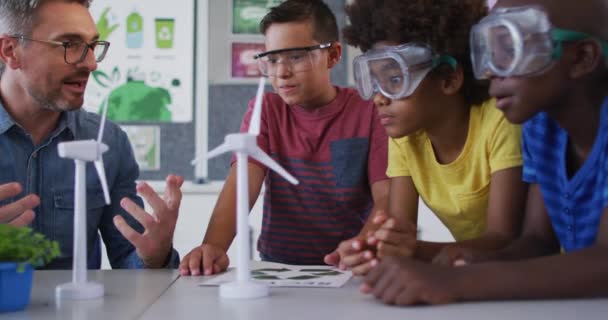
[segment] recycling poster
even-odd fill
[[[180,5],[176,5],[174,1],[154,0],[97,0],[92,3],[90,11],[96,23],[100,39],[111,43],[108,53],[89,80],[85,98],[85,109],[97,113],[107,98],[108,105],[108,119],[118,122],[183,123],[192,121],[193,115],[194,26],[194,0],[180,1]]]

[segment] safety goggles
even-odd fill
[[[353,61],[354,76],[357,89],[362,98],[369,99],[379,92],[391,99],[398,99],[410,96],[416,89],[427,74],[434,68],[443,63],[447,63],[456,69],[457,62],[452,56],[441,56],[434,53],[429,47],[415,44],[405,44],[397,46],[392,46],[371,50],[356,57]]]
[[[595,38],[591,35],[571,30],[554,28],[551,23],[547,14],[543,8],[538,6],[521,6],[523,7],[499,8],[493,11],[472,28],[470,39],[472,63],[475,77],[479,79],[486,79],[492,76],[506,77],[515,76],[526,76],[543,73],[552,67],[555,61],[561,58],[564,42],[575,41]],[[600,41],[605,56],[608,57],[608,42]]]
[[[308,71],[312,69],[317,57],[316,50],[326,49],[331,47],[333,43],[326,43],[307,47],[302,47],[282,49],[264,52],[256,55],[254,58],[258,61],[258,65],[261,73],[265,76],[273,77],[277,75],[281,66],[283,66],[288,72],[295,73]]]

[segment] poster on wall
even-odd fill
[[[144,171],[155,170],[155,171],[160,170],[161,166],[160,159],[160,126],[125,125],[120,127],[126,132],[132,147],[135,158],[140,170]]]
[[[265,45],[262,43],[253,43],[236,42],[232,43],[231,54],[232,58],[231,75],[234,78],[257,78],[261,76],[261,73],[258,66],[258,61],[255,59],[255,55],[265,51]]]
[[[96,22],[100,38],[111,43],[107,56],[99,65],[90,78],[85,98],[85,108],[96,113],[108,98],[108,119],[119,122],[191,122],[193,117],[194,23],[194,0],[180,1],[183,5],[177,6],[172,2],[161,0],[145,0],[145,7],[140,0],[97,0],[92,2],[91,13]]]
[[[273,7],[283,2],[285,0],[233,0],[233,9],[232,13],[233,19],[233,23],[232,30],[233,34],[259,34],[259,24],[261,20],[266,14],[269,8]]]

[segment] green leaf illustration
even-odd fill
[[[108,88],[112,85],[112,81],[108,75],[104,72],[100,70],[96,70],[91,74],[93,74],[93,78],[97,84],[98,84],[104,88]]]
[[[111,8],[110,7],[106,7],[102,13],[99,20],[97,24],[97,28],[99,33],[99,39],[100,41],[104,41],[108,39],[111,34],[119,27],[119,24],[110,25],[108,17],[109,12]]]
[[[256,275],[251,277],[255,278],[253,279],[260,280],[281,280],[281,278],[275,276],[265,275]]]
[[[120,81],[120,72],[117,66],[113,68],[112,75],[112,82],[116,84],[117,83]]]
[[[290,269],[284,268],[261,268],[263,269],[258,269],[254,271],[263,272],[284,272],[291,271]]]

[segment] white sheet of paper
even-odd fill
[[[343,271],[333,267],[325,266],[291,265],[267,262],[253,261],[251,275],[253,281],[264,283],[272,287],[318,287],[335,288],[342,287],[352,276],[351,271]],[[216,276],[204,277],[199,285],[204,286],[218,286],[235,280],[236,274],[236,269],[230,268],[227,272]]]

